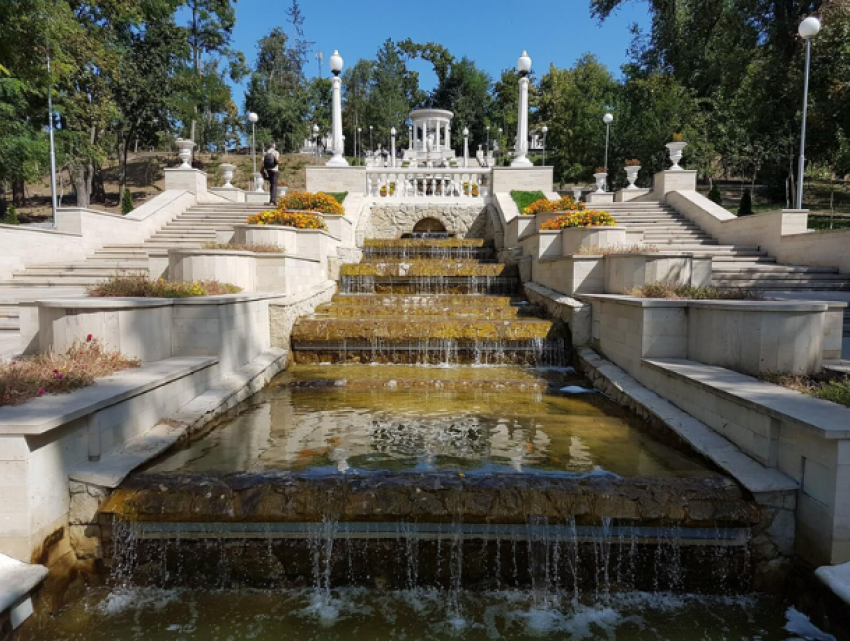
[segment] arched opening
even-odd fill
[[[420,234],[445,234],[447,230],[446,229],[442,222],[435,218],[428,217],[420,220],[416,223],[413,229],[413,234],[419,235]]]

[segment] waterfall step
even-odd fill
[[[342,277],[352,276],[357,277],[429,278],[436,277],[500,277],[515,276],[517,272],[516,267],[498,263],[485,263],[469,260],[425,260],[365,262],[343,265],[340,271]]]
[[[438,276],[404,277],[341,276],[341,291],[348,294],[409,294],[414,295],[431,294],[502,295],[506,296],[520,294],[521,288],[517,277],[475,276],[462,276],[458,277]]]

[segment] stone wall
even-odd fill
[[[289,349],[292,329],[296,321],[301,317],[311,314],[319,304],[330,301],[336,291],[336,282],[327,281],[324,285],[310,290],[269,304],[269,318],[272,346]]]
[[[399,238],[403,233],[411,233],[416,223],[425,218],[434,218],[440,221],[448,231],[467,238],[485,238],[488,232],[488,216],[487,205],[482,203],[471,204],[399,203],[389,204],[375,203],[371,207],[371,211],[365,236],[369,238]],[[489,225],[490,233],[493,227]]]

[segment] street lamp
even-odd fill
[[[610,132],[610,126],[614,119],[613,115],[609,112],[603,116],[603,121],[606,125],[606,142],[605,146],[604,167],[607,174],[607,172]],[[606,178],[606,184],[607,182],[607,176]]]
[[[548,132],[548,127],[544,125],[541,129],[541,131],[543,135],[543,166],[545,166],[546,162],[546,136]]]
[[[362,128],[357,126],[357,130],[358,140],[359,145],[357,153],[358,159],[362,160]]]
[[[316,159],[316,164],[319,165],[319,149],[318,142],[319,126],[315,123],[312,128],[314,141],[314,152]]]
[[[252,149],[253,169],[253,173],[256,174],[257,170],[256,161],[255,138],[255,126],[258,121],[258,115],[254,112],[250,112],[248,116],[248,120],[252,125]]]
[[[396,130],[393,126],[390,131],[391,137],[391,167],[395,168],[395,156],[396,152],[395,148]]]
[[[341,87],[342,81],[340,77],[340,73],[343,67],[343,59],[336,49],[330,59],[330,67],[333,74],[332,85],[332,128],[333,154],[332,159],[328,161],[327,166],[334,167],[347,167],[348,163],[343,154],[344,150],[344,143],[342,129],[341,96]]]
[[[488,124],[486,127],[486,132],[487,140],[486,144],[487,156],[489,156],[490,146],[490,127]]]
[[[503,157],[503,128],[499,126],[498,131],[499,159],[501,160]]]
[[[796,209],[802,209],[802,203],[805,157],[804,158],[805,145],[809,76],[810,64],[811,40],[820,32],[821,24],[818,18],[811,16],[802,21],[798,28],[798,34],[806,41],[806,51],[803,104],[801,130],[800,150],[799,157],[796,202]]]
[[[531,67],[532,61],[525,50],[524,50],[518,60],[517,65],[517,70],[520,76],[519,83],[519,102],[518,125],[516,144],[516,155],[511,165],[520,167],[533,165],[527,158],[528,144],[528,93],[529,81],[528,77]]]
[[[373,135],[372,137],[373,127],[372,125],[369,126],[370,146],[370,151],[374,157]]]
[[[469,129],[465,126],[462,132],[464,137],[464,168],[468,168],[468,160],[469,156],[468,147],[468,143]]]

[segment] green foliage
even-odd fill
[[[745,216],[753,214],[753,210],[752,193],[750,189],[745,189],[741,197],[737,213],[738,216]]]
[[[532,203],[542,199],[546,199],[546,197],[542,191],[527,191],[513,190],[509,193],[520,211],[521,212]]]
[[[125,188],[122,196],[121,203],[121,208],[122,214],[126,215],[133,211],[135,207],[134,205],[132,193],[129,188]]]
[[[338,203],[342,204],[346,197],[347,197],[348,193],[347,191],[343,192],[319,192],[324,193],[334,198]]]
[[[710,190],[707,195],[707,198],[718,205],[722,205],[722,196],[717,182],[713,182]]]
[[[3,219],[2,218],[2,223],[8,225],[19,225],[20,223],[18,218],[16,209],[13,204],[7,207],[6,213]]]

